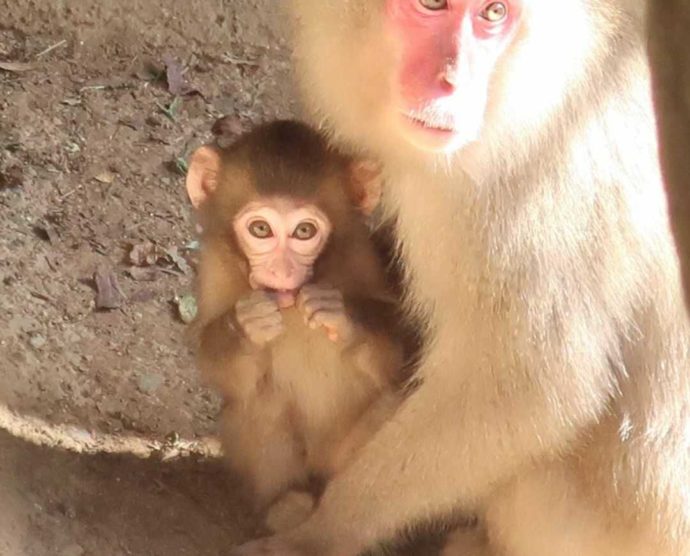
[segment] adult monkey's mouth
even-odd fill
[[[414,125],[430,130],[448,133],[455,133],[456,131],[455,127],[447,123],[440,123],[416,114],[407,112],[402,115]]]
[[[442,121],[438,118],[425,117],[424,115],[414,112],[401,112],[401,118],[403,127],[407,128],[407,134],[413,144],[422,149],[434,152],[446,152],[455,148],[462,137],[461,131],[454,125],[447,121]]]

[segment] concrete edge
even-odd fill
[[[193,440],[189,440],[175,437],[163,441],[130,435],[118,435],[88,431],[79,427],[60,424],[52,424],[38,417],[21,415],[0,404],[0,428],[14,436],[36,445],[65,450],[87,455],[103,454],[130,455],[144,459],[154,457],[163,461],[173,461],[192,456],[212,459],[219,458],[222,453],[220,443],[215,437],[203,437]]]

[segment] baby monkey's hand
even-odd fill
[[[346,344],[350,343],[354,338],[356,329],[354,324],[346,310],[342,293],[337,289],[323,284],[308,284],[302,288],[296,300],[297,309],[303,314],[306,323],[309,327],[314,329],[321,325],[325,328],[330,340],[342,342]]]
[[[278,304],[275,298],[265,291],[256,290],[238,301],[235,307],[235,316],[240,328],[246,339],[256,346],[263,347],[284,332],[284,325]]]

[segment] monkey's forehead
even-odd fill
[[[269,209],[279,214],[285,214],[299,210],[309,211],[322,218],[327,219],[327,217],[323,211],[313,199],[302,198],[284,195],[277,196],[266,196],[253,199],[248,202],[238,211],[237,218],[247,213],[254,212],[263,209]]]

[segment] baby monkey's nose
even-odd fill
[[[278,278],[291,278],[294,274],[295,270],[294,265],[292,261],[286,258],[280,258],[275,261],[271,268],[271,272]]]

